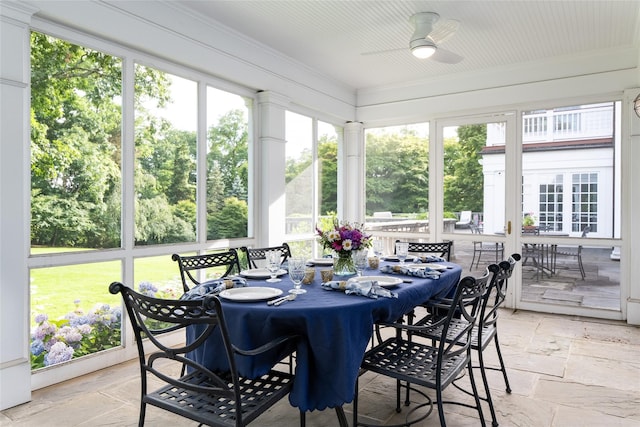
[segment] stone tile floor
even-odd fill
[[[501,426],[553,427],[640,426],[640,328],[626,325],[622,322],[500,309],[499,335],[513,393],[506,394],[500,372],[490,372],[490,382]],[[1,412],[0,425],[9,427],[28,426],[133,426],[137,424],[138,410],[139,373],[136,361],[132,361],[33,392],[31,402]],[[385,378],[368,373],[360,377],[360,421],[389,425],[399,423],[404,415],[395,413],[394,398],[395,383]],[[252,426],[298,426],[298,413],[284,398],[278,405],[255,421]],[[476,412],[466,408],[450,405],[444,408],[449,426],[479,426]],[[148,407],[146,426],[190,426],[196,424],[156,408]],[[334,410],[307,413],[307,426],[337,426]],[[440,425],[436,411],[417,425],[423,427]],[[461,392],[449,387],[444,396],[451,399],[466,398]],[[485,358],[495,367],[495,353],[490,346],[485,353]],[[351,425],[352,404],[344,407]],[[484,411],[489,426],[490,418],[485,403]]]

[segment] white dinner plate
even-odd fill
[[[430,268],[430,269],[438,271],[446,271],[448,266],[444,265],[435,263],[421,263],[419,264],[409,264],[408,263],[407,268],[420,269]]]
[[[257,279],[267,279],[271,277],[269,270],[265,268],[259,268],[255,269],[251,269],[242,271],[241,270],[240,275],[246,278]],[[283,269],[279,269],[275,276],[280,276],[284,275],[288,272]]]
[[[370,281],[374,280],[377,281],[378,285],[385,288],[397,286],[403,282],[402,279],[386,276],[361,276],[349,279],[349,281],[358,281],[356,282]]]
[[[315,265],[322,266],[332,266],[333,264],[333,258],[314,258],[316,259],[312,259],[308,260],[308,263]]]
[[[221,291],[219,296],[226,299],[241,302],[252,302],[263,301],[271,299],[280,295],[284,292],[280,289],[268,287],[240,287],[238,288],[233,288]]]

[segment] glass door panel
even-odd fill
[[[615,249],[619,244],[620,209],[619,166],[620,132],[615,129],[615,117],[621,115],[619,102],[603,103],[560,107],[546,110],[525,111],[522,115],[522,224],[520,238],[523,253],[522,282],[519,305],[524,308],[534,307],[538,310],[550,310],[572,314],[583,313],[598,317],[611,317],[604,310],[611,312],[620,311],[620,253]]]
[[[505,164],[507,119],[503,121],[480,121],[463,124],[441,126],[443,165],[442,169],[443,207],[442,231],[444,239],[454,239],[454,258],[466,271],[462,274],[480,275],[489,264],[504,260],[508,254],[505,249],[506,197],[506,171]]]

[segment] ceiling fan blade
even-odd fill
[[[434,25],[433,30],[429,33],[428,37],[437,45],[441,44],[447,40],[456,33],[460,25],[460,22],[456,20],[438,20]]]
[[[461,62],[463,59],[463,57],[455,53],[445,49],[438,47],[436,51],[429,59],[439,62],[449,64],[455,64]]]
[[[400,48],[395,48],[383,50],[363,52],[359,54],[363,56],[368,56],[373,55],[390,53],[402,51],[406,51],[407,49],[406,47],[402,47]]]

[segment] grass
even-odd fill
[[[31,270],[31,323],[34,327],[34,317],[38,314],[43,313],[48,315],[50,319],[58,319],[77,308],[75,301],[79,301],[78,306],[86,312],[99,303],[104,303],[114,306],[121,304],[119,295],[109,294],[108,287],[112,281],[122,281],[121,265],[119,261],[106,262],[34,269]],[[170,255],[136,259],[134,266],[135,275],[134,280],[136,289],[139,283],[143,281],[151,282],[159,288],[163,289],[169,286],[177,289],[181,288],[177,264],[171,260]],[[36,253],[47,253],[69,251],[69,248],[42,248],[32,251]]]

